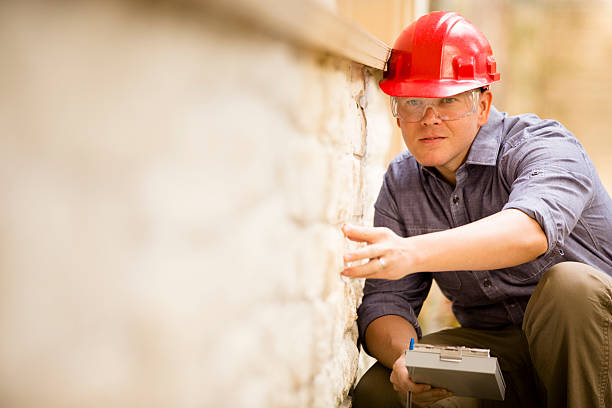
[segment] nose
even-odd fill
[[[421,123],[424,125],[435,125],[440,124],[441,120],[437,113],[432,106],[427,106],[426,109],[422,119],[421,118]]]

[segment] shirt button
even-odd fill
[[[454,196],[453,199],[453,203],[456,204],[459,202],[459,198],[458,196]]]
[[[561,249],[558,250],[558,251],[560,255],[564,255],[564,251]]]
[[[483,282],[484,287],[486,287],[487,288],[492,286],[492,282],[488,279],[485,279]]]

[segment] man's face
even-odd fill
[[[454,184],[456,171],[466,158],[471,145],[480,127],[487,123],[492,97],[491,91],[485,91],[480,95],[475,112],[460,119],[452,120],[441,120],[431,108],[427,108],[425,114],[419,122],[408,122],[398,117],[397,122],[401,130],[403,138],[410,152],[421,165],[425,166],[434,167],[448,180]]]

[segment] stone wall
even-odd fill
[[[378,73],[349,61],[304,48],[248,25],[181,2],[5,2],[0,4],[0,126],[3,134],[0,151],[0,272],[0,407],[330,407],[351,405],[347,394],[357,372],[355,311],[363,284],[341,279],[342,253],[350,246],[338,229],[343,222],[371,223],[373,202],[380,185],[390,134],[386,101],[376,86]]]

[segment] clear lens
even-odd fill
[[[437,117],[443,120],[456,120],[467,116],[475,112],[479,94],[479,90],[471,90],[457,95],[441,98],[423,98],[401,97],[391,97],[391,107],[394,116],[408,122],[419,122],[425,115],[428,108],[432,108]]]

